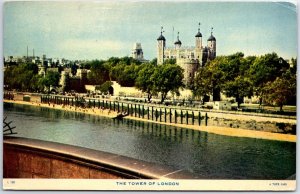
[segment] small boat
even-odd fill
[[[116,117],[112,118],[115,119],[116,119],[120,120],[124,118],[124,117],[129,115],[129,113],[118,113]]]

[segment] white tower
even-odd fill
[[[162,34],[164,31],[163,32],[163,27],[161,27],[161,35],[157,38],[157,64],[159,65],[163,64],[164,60],[164,56],[165,46],[166,46],[165,44],[166,40],[164,36]]]

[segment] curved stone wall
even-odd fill
[[[26,138],[14,137],[5,137],[3,143],[3,170],[3,178],[66,178],[97,179],[157,179],[161,178],[178,179],[197,179],[201,178],[196,175],[180,169],[175,169],[170,167],[142,161],[114,154],[75,146]]]

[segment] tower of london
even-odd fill
[[[179,38],[179,33],[178,31],[177,39],[174,43],[174,47],[166,47],[166,39],[163,35],[163,27],[161,27],[161,33],[157,40],[157,64],[162,65],[166,59],[176,59],[176,63],[184,70],[184,83],[188,88],[192,84],[196,73],[197,69],[205,65],[206,61],[213,60],[216,56],[216,39],[213,35],[212,28],[211,30],[211,34],[207,41],[207,46],[202,46],[202,35],[200,31],[200,22],[198,30],[195,36],[195,46],[190,47],[186,47],[182,46],[182,43]]]

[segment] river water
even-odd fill
[[[4,116],[7,116],[7,121],[13,121],[13,126],[18,127],[14,130],[19,134],[15,136],[51,141],[84,147],[122,155],[133,158],[170,166],[196,173],[209,179],[285,179],[296,173],[296,143],[247,138],[231,137],[169,126],[128,120],[119,121],[102,117],[45,108],[4,103]]]

